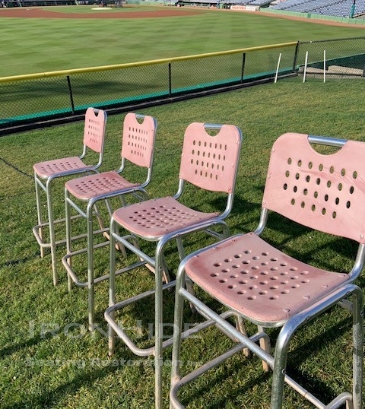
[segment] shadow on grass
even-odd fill
[[[343,319],[321,333],[317,333],[314,337],[298,346],[288,354],[288,366],[287,373],[292,377],[311,391],[323,401],[329,401],[333,399],[338,392],[329,384],[319,379],[315,374],[305,370],[301,371],[298,368],[305,362],[310,360],[310,356],[316,359],[318,353],[322,352],[328,348],[332,343],[341,338],[346,334],[352,334],[352,319],[350,316]],[[325,366],[321,368],[316,366],[317,370],[326,372]],[[352,355],[350,352],[347,358],[352,359]],[[319,323],[313,322],[312,327],[316,326]],[[300,338],[300,331],[295,336]],[[316,330],[316,327],[310,330]],[[333,311],[328,313],[336,313]]]
[[[46,384],[41,391],[37,387],[37,391],[32,392],[31,390],[26,393],[14,398],[14,402],[10,403],[9,400],[0,405],[1,409],[16,409],[31,408],[58,407],[60,401],[64,400],[67,395],[72,396],[83,387],[92,388],[94,382],[117,372],[123,365],[128,366],[134,366],[144,368],[144,365],[129,365],[130,362],[134,363],[145,358],[140,358],[134,355],[122,342],[118,343],[118,350],[114,357],[107,357],[107,340],[105,337],[105,353],[98,354],[93,358],[79,359],[72,355],[60,358],[51,354],[47,356],[42,355],[40,359],[30,358],[29,351],[36,350],[42,351],[52,339],[56,336],[62,335],[62,330],[58,332],[58,329],[53,330],[50,325],[50,331],[46,328],[38,331],[38,327],[29,329],[18,342],[11,342],[10,345],[0,348],[0,356],[4,359],[7,357],[13,360],[12,355],[18,355],[23,357],[20,364],[23,367],[27,367],[31,377],[38,377],[38,371],[42,372],[42,364],[48,369],[52,365],[56,374],[58,366],[65,365],[71,365],[70,372],[71,381],[62,381],[53,387]],[[72,333],[72,327],[67,334],[63,333],[63,335],[76,339],[80,338],[83,334],[77,332],[82,324],[78,324],[75,329],[76,333]],[[104,325],[99,328],[95,331],[98,338],[107,336],[107,325],[104,320]],[[96,316],[102,322],[103,314],[101,313]],[[87,320],[85,320],[85,331],[87,327]],[[91,336],[87,331],[84,335]],[[34,374],[32,369],[33,365],[35,369]],[[117,365],[112,362],[116,361]]]
[[[287,370],[288,375],[304,387],[311,393],[323,402],[330,402],[339,392],[334,389],[337,384],[332,386],[318,378],[315,373],[310,373],[299,369],[302,363],[309,360],[309,353],[315,357],[317,353],[327,348],[329,344],[351,330],[351,319],[343,319],[334,325],[328,330],[321,334],[302,344],[289,353],[288,357],[289,359]],[[246,381],[241,382],[238,373],[246,365],[244,356],[241,360],[229,365],[229,372],[237,376],[237,383],[230,383],[229,400],[233,401],[245,394],[258,393],[253,391],[253,388],[260,388],[260,385],[267,384],[271,388],[271,383],[272,372],[256,375]],[[209,378],[209,382],[204,383],[206,386],[193,387],[193,382],[190,388],[185,385],[184,392],[184,398],[182,401],[186,403],[200,397],[205,393],[212,394],[212,384],[223,385],[227,378],[227,370],[224,371],[216,371],[216,376]],[[219,409],[225,406],[227,397],[226,395],[208,405],[209,409]],[[262,405],[269,405],[270,397],[262,397]],[[279,328],[273,331],[273,340],[276,338]],[[255,357],[259,370],[260,370],[260,361]],[[252,364],[250,364],[249,370],[252,370]],[[232,384],[236,386],[232,390]]]
[[[58,402],[64,399],[65,395],[70,395],[74,393],[82,387],[92,387],[94,381],[106,376],[116,370],[111,367],[107,367],[94,370],[86,374],[84,373],[73,378],[72,381],[66,383],[52,390],[49,390],[38,396],[30,395],[29,398],[21,402],[2,407],[2,409],[23,409],[29,407],[35,408],[36,407],[42,408],[43,407],[52,407],[57,406]]]
[[[23,349],[31,347],[36,345],[46,340],[44,337],[38,336],[37,337],[33,336],[34,337],[28,338],[24,342],[14,343],[13,343],[9,346],[2,349],[0,349],[0,356],[3,357],[8,356],[6,355],[11,355]]]
[[[269,381],[271,374],[263,372],[261,374],[252,378],[247,382],[245,382],[243,386],[241,382],[236,382],[234,389],[231,382],[230,388],[225,395],[218,398],[217,393],[214,397],[214,401],[210,399],[205,408],[210,409],[221,409],[227,407],[227,400],[231,401],[231,404],[241,396],[253,393],[253,388],[259,387]],[[200,397],[205,393],[209,395],[211,391],[211,385],[214,384],[220,385],[225,383],[228,377],[224,374],[216,377],[205,386],[200,388],[194,392],[191,389],[189,393],[185,393],[185,398],[180,401],[186,405],[193,400]],[[229,369],[236,372],[243,368],[241,364],[237,363]],[[268,407],[270,400],[270,396],[262,396],[262,408],[266,402]]]
[[[4,263],[0,264],[0,268],[5,268],[11,266],[15,266],[27,263],[28,262],[32,261],[35,259],[40,257],[39,254],[40,253],[34,253],[34,254],[24,258],[15,259],[6,261]]]

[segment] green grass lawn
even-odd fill
[[[287,20],[276,16],[266,17],[259,14],[252,14],[222,10],[206,10],[196,10],[196,15],[161,18],[135,19],[56,19],[16,18],[0,17],[1,25],[0,50],[0,77],[43,72],[134,62],[236,49],[301,40],[301,41],[362,36],[364,32],[364,28],[336,27],[307,22]],[[66,11],[72,13],[77,12],[91,12],[89,5],[78,7],[52,7],[47,9],[55,12]],[[156,10],[157,7],[126,7],[118,10],[124,13],[139,10]],[[184,13],[185,8],[172,8],[176,12]]]
[[[106,324],[102,316],[108,303],[108,282],[96,286],[96,312],[100,330],[93,335],[87,332],[87,290],[75,288],[68,294],[66,276],[60,261],[66,249],[61,246],[57,251],[60,279],[59,286],[53,287],[50,255],[40,259],[38,246],[32,233],[32,226],[37,223],[32,165],[39,161],[79,153],[83,123],[74,124],[22,133],[0,138],[0,210],[2,225],[0,236],[0,306],[0,409],[87,408],[152,408],[154,403],[153,359],[135,357],[122,343],[118,343],[115,357],[107,358]],[[232,233],[244,232],[254,229],[258,222],[262,194],[271,145],[280,134],[290,131],[365,141],[363,118],[365,103],[362,90],[365,80],[326,80],[309,79],[304,85],[298,77],[273,84],[257,86],[233,92],[145,109],[143,113],[155,116],[158,122],[154,175],[148,190],[151,197],[174,194],[177,188],[179,157],[184,130],[190,122],[231,123],[241,127],[244,137],[233,213],[227,221]],[[333,312],[318,319],[298,334],[292,345],[288,373],[307,384],[314,393],[329,402],[339,391],[351,389],[351,316],[345,311],[336,307]],[[259,360],[237,356],[182,391],[183,402],[191,408],[217,409],[228,408],[267,409],[269,404],[271,374],[263,374]],[[345,271],[349,269],[356,249],[353,243],[313,233],[304,228],[290,226],[274,217],[265,237],[291,254],[325,268]],[[222,350],[229,342],[212,328],[190,342],[182,357],[187,369]],[[104,171],[119,166],[120,134],[124,114],[108,117]],[[154,278],[150,272],[141,270],[138,275],[130,274],[118,278],[118,293],[120,298],[133,294],[138,289],[153,286]],[[125,325],[138,328],[138,318],[152,323],[152,302],[129,309],[122,319]],[[285,392],[285,408],[310,409],[310,405],[287,388]],[[197,192],[187,197],[187,204],[217,209],[220,203],[217,199],[206,204],[206,196]],[[97,271],[104,274],[108,269],[108,250],[97,253]],[[166,322],[172,322],[174,293],[165,297]],[[62,184],[59,184],[55,197],[57,215],[64,212]],[[175,248],[171,246],[166,254],[170,265],[176,269],[178,261]],[[164,398],[167,403],[170,368],[164,365]],[[198,236],[189,243],[189,251],[205,245],[205,237]],[[186,319],[191,323],[196,319],[186,309]],[[168,364],[169,348],[163,356]],[[358,283],[365,288],[365,281],[363,277]]]

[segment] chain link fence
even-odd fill
[[[299,67],[299,73],[303,72],[307,60],[307,74],[312,75],[319,75],[323,74],[325,70],[327,76],[338,77],[345,77],[358,76],[365,77],[365,37],[357,37],[355,38],[346,38],[338,40],[327,40],[308,42],[301,42],[298,48],[297,63]]]
[[[351,68],[360,70],[358,75],[364,75],[365,37],[311,42],[295,42],[216,53],[119,65],[0,78],[0,86],[2,97],[0,104],[0,134],[5,134],[49,123],[61,122],[80,119],[89,105],[112,112],[121,112],[138,107],[168,102],[250,85],[259,82],[271,81],[290,75],[298,75],[306,62],[308,67],[320,70],[324,63],[324,49],[327,56],[327,68],[334,65],[342,67],[344,74]]]

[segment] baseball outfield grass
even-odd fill
[[[0,77],[51,71],[125,63],[236,49],[301,40],[302,41],[354,37],[364,35],[364,26],[353,28],[345,26],[338,27],[300,21],[293,21],[274,16],[270,17],[233,11],[152,6],[148,7],[127,7],[110,11],[116,18],[100,18],[100,14],[106,11],[93,11],[90,6],[48,7],[54,14],[67,13],[72,17],[77,12],[86,15],[94,13],[95,19],[86,18],[10,18],[0,14],[1,33],[0,40]],[[156,11],[160,10],[172,10],[179,15],[173,17],[139,18],[119,18],[120,13],[126,15],[136,11]],[[194,11],[195,15],[184,15],[187,10]],[[1,11],[6,15],[11,9]]]

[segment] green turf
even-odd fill
[[[364,33],[363,28],[337,27],[322,25],[308,22],[292,21],[277,17],[265,17],[258,14],[252,14],[222,10],[206,10],[197,10],[197,15],[165,18],[133,19],[123,19],[117,18],[109,20],[99,19],[22,19],[1,17],[0,58],[0,77],[24,74],[133,62],[236,49],[301,40],[301,41],[360,36]],[[63,10],[73,12],[80,9],[90,13],[90,6],[49,8],[56,11]],[[137,6],[130,9],[126,7],[120,10],[124,13],[140,10]],[[189,8],[172,9],[182,13]],[[157,11],[157,6],[148,8]],[[170,9],[162,6],[163,10]]]
[[[0,233],[0,306],[0,409],[41,409],[45,408],[70,409],[97,409],[101,408],[150,409],[154,404],[152,359],[136,358],[121,342],[113,358],[107,358],[107,340],[102,332],[106,329],[103,313],[108,303],[108,284],[103,282],[96,289],[96,312],[101,331],[92,336],[87,331],[86,290],[74,288],[71,293],[67,293],[67,280],[60,260],[66,250],[60,246],[56,254],[60,271],[60,283],[56,288],[52,285],[50,255],[42,259],[31,230],[36,221],[35,199],[32,166],[37,161],[78,153],[82,130],[82,122],[70,125],[38,130],[0,138],[0,210],[2,226]],[[292,131],[365,141],[363,118],[365,103],[362,92],[363,80],[309,79],[304,85],[299,77],[272,84],[248,88],[238,91],[143,110],[158,120],[154,175],[148,191],[152,197],[176,193],[179,157],[184,129],[192,121],[235,124],[242,129],[244,139],[233,212],[227,221],[232,233],[245,232],[257,226],[270,149],[274,140],[282,133]],[[327,401],[344,389],[349,390],[351,382],[351,319],[348,312],[336,308],[301,331],[293,342],[289,362],[289,373],[306,383],[315,394]],[[259,360],[238,356],[181,392],[183,400],[192,409],[225,409],[268,409],[271,374],[263,374]],[[322,267],[334,270],[349,269],[356,248],[353,243],[316,234],[299,227],[293,228],[280,219],[274,217],[266,234],[267,238],[291,254]],[[184,369],[190,369],[198,362],[223,349],[228,342],[213,329],[194,339],[183,353]],[[120,133],[124,114],[108,117],[104,171],[119,165]],[[126,297],[141,288],[154,285],[152,273],[140,271],[139,275],[129,275],[118,278],[118,297]],[[284,409],[308,409],[312,406],[286,388]],[[96,258],[98,272],[108,271],[108,251],[99,251]],[[163,369],[165,403],[168,395],[170,369],[168,363],[170,349],[163,355],[167,362]],[[124,324],[138,329],[136,310],[131,307],[123,319]],[[62,215],[64,211],[62,184],[55,193],[56,212]],[[187,197],[187,204],[200,205],[206,203],[206,196],[198,192]],[[165,298],[166,322],[172,322],[173,296],[173,292]],[[150,303],[138,308],[145,322],[154,322],[148,314],[154,309]],[[166,254],[172,267],[177,265],[176,250],[172,246]],[[205,238],[192,239],[189,251],[205,244]],[[195,319],[186,309],[186,318],[192,323]],[[217,209],[220,201],[211,201],[210,207]],[[365,288],[363,276],[358,283]]]

